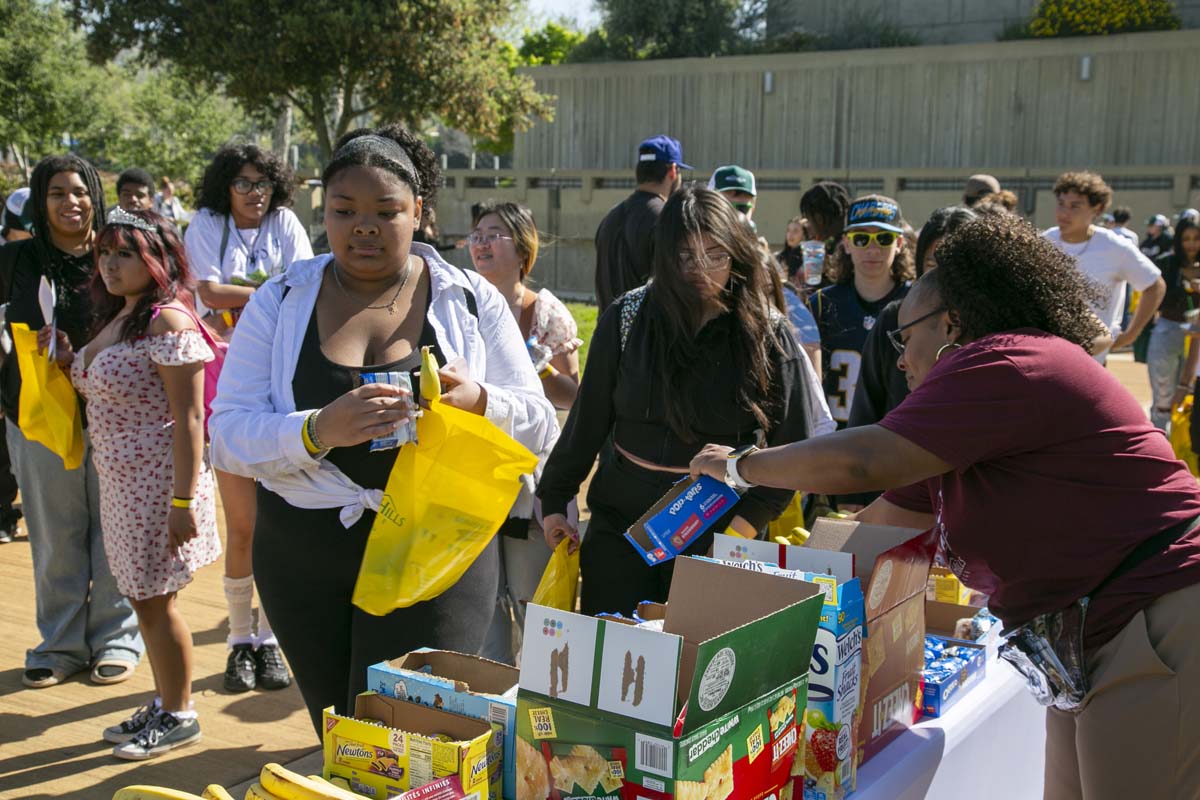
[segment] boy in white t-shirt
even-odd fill
[[[1165,294],[1166,288],[1159,269],[1129,239],[1092,223],[1111,202],[1112,192],[1099,175],[1087,172],[1062,174],[1055,183],[1057,225],[1043,234],[1064,252],[1074,258],[1080,271],[1096,289],[1098,295],[1092,302],[1093,312],[1109,329],[1113,338],[1112,351],[1132,345],[1146,325],[1152,321]],[[1125,330],[1121,325],[1125,303],[1126,284],[1142,294],[1136,313]],[[1108,355],[1104,352],[1094,356],[1103,364]]]

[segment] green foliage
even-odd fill
[[[742,42],[737,27],[742,0],[657,0],[651,3],[644,0],[597,0],[596,4],[602,16],[610,57],[622,60],[655,58],[703,57],[734,53],[742,50]]]
[[[512,72],[495,31],[512,13],[512,0],[404,0],[382,3],[365,0],[308,0],[302,4],[279,0],[227,0],[216,6],[207,0],[70,0],[77,19],[89,28],[89,47],[94,58],[104,59],[131,48],[151,63],[171,62],[194,83],[221,87],[249,111],[274,114],[284,103],[291,103],[314,132],[324,160],[331,155],[334,141],[353,127],[375,121],[399,121],[417,129],[431,116],[476,136],[495,137],[508,122],[521,129],[552,113],[550,99],[534,91],[532,79]]]
[[[915,46],[921,43],[919,37],[895,25],[867,12],[851,13],[841,26],[826,36],[818,38],[817,50],[842,50]]]
[[[1097,35],[1158,30],[1174,30],[1180,28],[1181,22],[1172,0],[1040,0],[1028,28],[1034,37],[1055,37]]]
[[[568,309],[578,326],[578,336],[584,342],[579,351],[580,369],[581,375],[585,366],[589,347],[598,319],[598,307],[591,303],[565,303]]]

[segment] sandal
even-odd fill
[[[107,658],[96,662],[91,669],[90,679],[93,684],[102,685],[108,685],[120,683],[131,677],[136,667],[136,663],[121,659],[113,658]]]

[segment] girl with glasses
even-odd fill
[[[270,278],[283,273],[292,262],[313,257],[311,245],[302,224],[291,210],[292,173],[276,155],[246,143],[221,147],[205,171],[197,210],[185,234],[187,256],[197,282],[197,308],[211,327],[228,340],[243,309],[259,286]],[[224,679],[225,690],[241,693],[255,688],[282,689],[291,683],[268,619],[260,608],[255,631],[252,616],[254,582],[251,555],[256,509],[254,481],[220,471],[216,472],[226,524],[225,591],[230,616],[229,651]]]
[[[546,543],[552,548],[568,536],[578,542],[579,534],[566,512],[599,454],[600,463],[587,497],[591,515],[581,553],[583,613],[618,612],[629,615],[640,600],[666,600],[674,561],[649,567],[622,534],[675,483],[686,476],[687,465],[705,439],[715,438],[731,447],[749,447],[800,440],[808,435],[805,395],[806,373],[787,318],[767,304],[766,274],[754,236],[732,205],[716,191],[687,187],[670,196],[655,229],[653,282],[629,293],[601,314],[578,395],[562,434],[547,463],[537,490],[543,506]],[[688,548],[687,553],[707,553],[714,532],[730,528],[753,538],[789,505],[792,491],[752,490]]]

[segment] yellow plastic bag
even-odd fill
[[[520,475],[533,473],[538,457],[483,417],[445,405],[437,398],[437,361],[428,348],[422,348],[422,396],[431,388],[430,406],[417,421],[418,443],[402,445],[391,471],[379,512],[371,529],[352,598],[354,605],[378,616],[434,598],[456,583],[489,543],[505,519],[520,490]]]
[[[580,555],[578,547],[574,553],[568,554],[567,550],[571,540],[564,539],[554,550],[531,601],[535,604],[569,612],[575,612],[576,594],[580,570]]]
[[[69,378],[45,352],[38,353],[37,333],[23,323],[12,323],[13,352],[17,359],[21,377],[18,426],[26,438],[40,443],[62,458],[66,469],[72,470],[81,467],[84,451],[84,442],[80,404]]]
[[[1173,409],[1170,430],[1170,441],[1176,457],[1185,462],[1190,472],[1195,476],[1200,476],[1197,456],[1192,450],[1192,444],[1190,430],[1190,420],[1193,409],[1193,396],[1188,394],[1181,407]]]
[[[780,516],[768,524],[768,539],[774,541],[779,537],[790,538],[797,528],[804,529],[805,525],[804,512],[802,506],[803,492],[796,492],[791,502]]]

